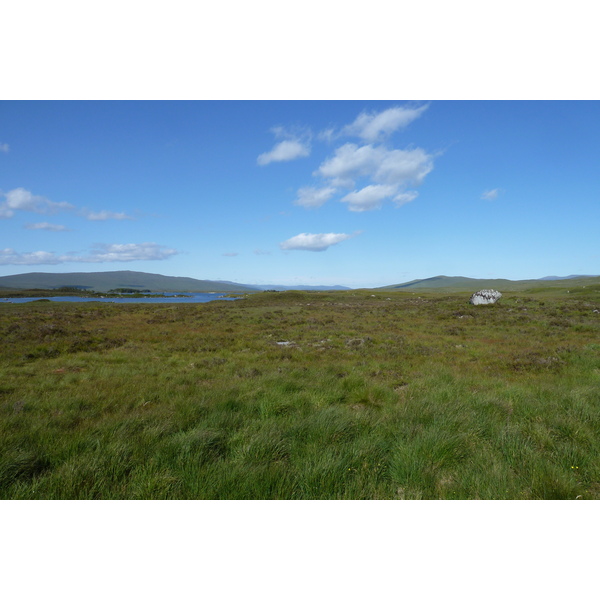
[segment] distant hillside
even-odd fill
[[[437,276],[431,278],[415,280],[404,283],[378,288],[383,290],[414,291],[476,291],[482,289],[495,289],[501,291],[523,291],[529,289],[539,288],[572,287],[600,284],[600,276],[581,276],[577,278],[567,277],[569,278],[522,280],[516,281],[504,279],[479,279],[460,277]]]
[[[291,291],[297,291],[295,290],[306,291],[343,291],[353,289],[348,287],[340,286],[312,286],[304,285],[292,286],[270,285],[261,285],[257,286],[254,286],[261,290]]]
[[[540,281],[553,281],[557,280],[578,279],[583,278],[594,277],[595,276],[589,275],[570,275],[568,276],[549,276],[541,278]]]
[[[131,271],[113,271],[93,273],[30,273],[0,277],[0,287],[16,289],[56,289],[62,287],[77,287],[83,290],[98,291],[106,292],[112,289],[125,288],[144,290],[155,292],[235,292],[258,291],[256,287],[233,283],[207,280],[201,280],[185,277],[177,277]]]

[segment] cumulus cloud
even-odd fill
[[[23,188],[17,188],[3,194],[6,199],[0,206],[0,213],[3,212],[12,216],[16,210],[20,210],[45,214],[52,214],[62,210],[68,210],[74,208],[72,205],[66,202],[53,202],[42,196],[32,194],[31,192]]]
[[[500,192],[500,188],[494,188],[496,189],[488,190],[484,191],[481,196],[481,199],[491,201],[496,200]]]
[[[369,185],[358,191],[351,192],[341,199],[341,202],[348,203],[350,211],[356,212],[360,212],[377,209],[381,208],[383,201],[395,194],[397,190],[396,186],[386,185]]]
[[[257,162],[260,166],[264,166],[272,162],[277,162],[290,161],[299,158],[308,156],[310,153],[310,148],[308,144],[299,140],[284,140],[274,146],[272,150],[268,152],[258,155]]]
[[[394,106],[382,111],[360,113],[353,122],[341,128],[328,127],[313,137],[322,142],[332,142],[341,137],[352,136],[360,138],[359,143],[347,142],[337,146],[334,150],[311,174],[321,180],[319,184],[305,186],[298,189],[294,204],[307,208],[321,207],[338,193],[342,196],[340,200],[350,211],[357,212],[379,209],[388,199],[398,207],[414,200],[419,195],[412,188],[420,186],[434,167],[434,155],[419,147],[409,146],[403,149],[391,148],[388,139],[393,133],[405,127],[421,116],[428,109],[428,103],[417,106]],[[259,164],[296,157],[299,152],[298,146],[283,147],[284,143],[298,144],[302,147],[301,139],[313,140],[311,132],[303,136],[297,131],[293,140],[291,134],[281,127],[273,130],[277,137],[287,137],[286,142],[281,142],[271,152],[260,155],[258,159]]]
[[[375,172],[378,165],[381,161],[385,152],[382,148],[377,149],[370,145],[360,146],[351,143],[347,143],[336,149],[334,156],[321,164],[315,174],[332,180],[333,185],[344,187],[352,187],[356,178],[360,176],[366,176]]]
[[[27,229],[34,230],[59,231],[69,231],[67,227],[63,225],[53,224],[45,222],[41,222],[39,223],[29,223],[23,226]]]
[[[402,186],[409,185],[417,186],[422,184],[425,178],[433,169],[433,157],[420,148],[405,150],[390,150],[385,152],[372,178],[377,182],[388,183]]]
[[[72,262],[81,263],[126,262],[142,260],[164,260],[178,253],[176,250],[164,247],[152,242],[136,244],[95,244],[88,255],[79,256],[75,253],[63,255],[59,255],[53,252],[39,251],[24,253],[20,253],[10,248],[0,250],[0,265],[21,265],[56,264]]]
[[[433,168],[433,157],[420,148],[404,150],[388,149],[382,146],[365,145],[361,146],[351,143],[347,143],[337,149],[333,157],[323,162],[315,173],[331,180],[333,185],[351,187],[359,177],[369,177],[377,183],[382,183],[396,185],[420,185],[426,176]]]
[[[317,252],[321,252],[326,250],[331,246],[351,238],[356,234],[332,233],[321,233],[317,234],[301,233],[279,244],[282,250],[303,250]]]
[[[298,190],[295,204],[309,208],[316,208],[321,206],[335,194],[337,190],[334,187],[328,186],[323,188],[305,187]]]
[[[397,130],[405,127],[419,117],[427,109],[428,105],[424,105],[414,108],[402,107],[398,106],[376,113],[372,113],[364,112],[359,115],[352,124],[345,126],[342,130],[342,135],[351,135],[359,137],[369,142],[375,142],[390,135]]]
[[[405,191],[408,187],[421,185],[426,177],[433,169],[433,157],[420,147],[402,150],[369,144],[360,146],[351,142],[338,147],[333,156],[322,163],[315,174],[329,180],[331,184],[327,189],[338,187],[353,188],[359,179],[364,178],[371,183],[358,190],[354,190],[341,199],[351,211],[359,212],[381,208],[383,200],[395,196],[394,202],[399,206],[416,198],[417,194],[413,191]],[[309,205],[297,200],[296,204]],[[301,188],[310,190],[315,188]],[[330,197],[329,195],[321,204]]]
[[[9,151],[9,145],[6,143],[0,143],[0,152],[8,153]]]
[[[129,220],[134,218],[122,212],[118,213],[104,210],[96,212],[89,211],[85,210],[82,214],[87,220],[94,221],[117,220]]]

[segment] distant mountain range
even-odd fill
[[[553,281],[557,280],[574,279],[593,277],[595,277],[592,275],[570,275],[568,276],[563,277],[555,276],[548,276],[540,279],[540,281]]]
[[[84,290],[104,292],[121,288],[144,291],[177,293],[190,292],[253,292],[268,290],[284,291],[291,290],[329,291],[352,289],[344,286],[314,286],[248,285],[227,281],[202,280],[186,277],[178,277],[132,271],[111,271],[88,273],[30,273],[0,277],[0,295],[3,288],[16,290],[27,289],[36,289],[51,290],[66,287],[74,287]],[[514,281],[505,279],[478,279],[459,277],[438,276],[377,288],[381,290],[416,291],[463,291],[485,289],[496,289],[502,291],[520,291],[537,287],[560,287],[568,280],[569,286],[596,284],[600,284],[600,276],[569,275],[565,277],[550,276],[539,279]]]
[[[414,280],[404,283],[387,286],[376,289],[405,291],[418,290],[429,290],[434,291],[438,290],[461,291],[485,289],[495,289],[501,291],[520,291],[537,287],[559,287],[566,280],[575,285],[579,284],[583,285],[595,283],[600,283],[600,276],[576,275],[571,275],[564,277],[551,276],[538,279],[513,281],[506,279],[477,279],[462,277],[439,276],[423,279]]]
[[[186,292],[255,292],[267,289],[282,291],[295,289],[324,291],[329,290],[348,289],[341,286],[307,286],[247,285],[226,281],[201,280],[187,277],[178,277],[132,271],[109,271],[111,272],[75,273],[30,273],[6,276],[0,277],[0,288],[13,289],[39,289],[50,290],[65,287],[73,287],[85,290],[102,292],[122,288],[142,291],[179,293]]]
[[[257,286],[253,286],[264,291],[268,290],[281,291],[301,290],[310,291],[340,291],[353,289],[348,287],[340,286],[308,286],[304,285],[292,286],[268,285],[261,285]]]

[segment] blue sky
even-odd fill
[[[52,272],[128,270],[260,284],[338,284],[353,287],[375,287],[443,274],[473,277],[521,279],[555,275],[600,274],[600,181],[599,173],[600,101],[306,101],[0,101],[0,276],[35,271]]]

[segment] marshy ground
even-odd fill
[[[471,307],[468,293],[424,294],[359,291],[327,293],[303,292],[259,293],[235,302],[218,301],[207,304],[146,304],[54,303],[0,304],[0,499],[600,499],[600,295],[594,287],[570,294],[560,290],[506,294],[497,305]]]

